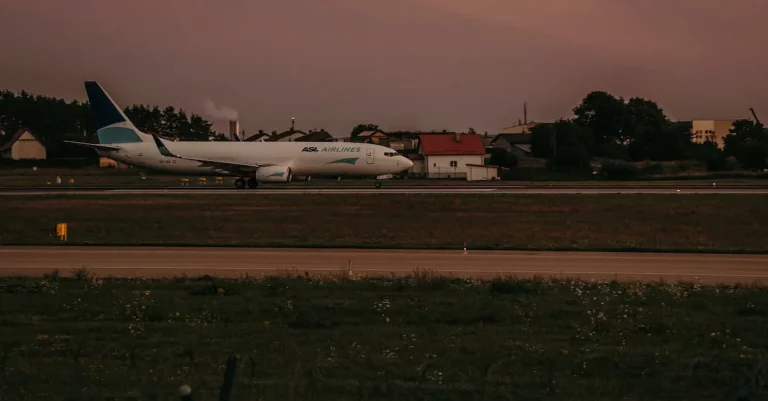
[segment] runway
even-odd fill
[[[93,187],[65,188],[47,187],[25,188],[0,188],[0,196],[11,196],[70,195],[74,194],[81,195],[115,196],[124,195],[247,195],[251,196],[268,195],[335,194],[511,194],[590,194],[594,195],[607,194],[725,194],[764,195],[768,194],[768,186],[705,186],[701,185],[681,186],[652,185],[644,186],[566,186],[540,186],[484,185],[460,186],[454,185],[442,186],[430,185],[416,186],[394,185],[390,187],[375,188],[367,187],[288,187],[279,188],[272,187],[252,189],[206,188],[175,187],[163,188],[141,188]]]
[[[682,254],[498,251],[476,251],[469,249],[466,255],[462,249],[446,251],[410,250],[284,249],[220,248],[99,247],[0,247],[0,276],[38,276],[58,269],[62,275],[69,275],[74,269],[85,268],[98,276],[159,278],[185,275],[192,276],[240,277],[246,275],[253,277],[290,272],[315,275],[348,271],[369,276],[389,276],[393,274],[409,274],[417,270],[430,270],[440,274],[466,277],[489,278],[500,276],[531,277],[535,275],[591,279],[603,279],[653,281],[660,280],[726,284],[764,282],[768,279],[768,255]]]

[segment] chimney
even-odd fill
[[[230,120],[229,123],[229,130],[230,140],[235,140],[235,138],[238,134],[240,130],[239,125],[239,120]]]
[[[455,135],[455,140],[456,142],[460,142],[460,135],[462,135],[458,132],[456,132]]]

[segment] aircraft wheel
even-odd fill
[[[247,183],[249,188],[254,189],[258,187],[258,181],[255,179],[251,178],[250,180],[249,178]]]
[[[241,189],[245,188],[246,183],[244,179],[240,178],[239,178],[235,180],[235,186],[237,189]]]
[[[381,188],[382,185],[380,181],[376,181],[375,184],[375,188]]]

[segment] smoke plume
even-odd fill
[[[224,106],[217,107],[215,103],[209,98],[204,101],[203,106],[205,113],[211,117],[218,119],[237,120],[239,115],[238,111],[228,107]]]

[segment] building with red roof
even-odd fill
[[[433,134],[420,134],[419,139],[419,154],[423,160],[414,160],[414,173],[420,173],[429,178],[458,178],[470,180],[481,179],[496,179],[498,171],[497,167],[483,165],[486,153],[483,137],[478,134],[444,134],[437,133]]]

